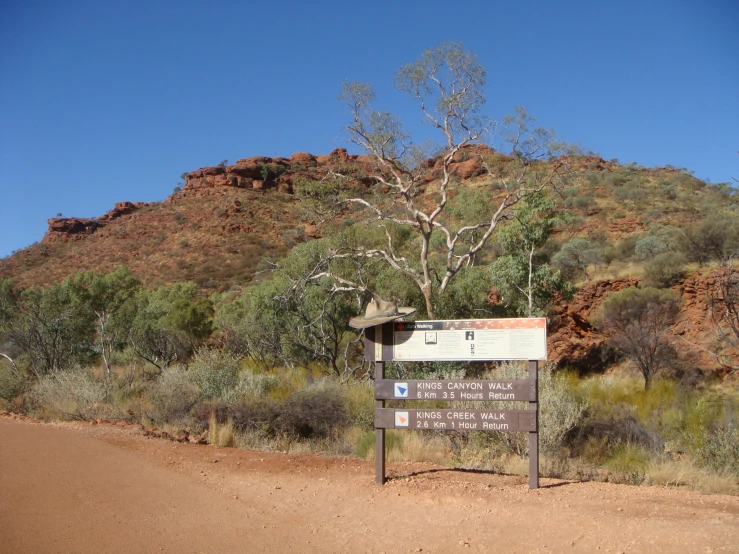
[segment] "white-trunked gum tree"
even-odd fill
[[[352,211],[355,217],[360,217],[367,229],[378,228],[383,240],[370,246],[364,241],[329,249],[303,281],[329,278],[335,292],[353,291],[374,294],[359,270],[352,275],[342,272],[336,262],[347,259],[383,262],[415,283],[424,298],[426,315],[430,318],[438,317],[436,306],[459,274],[487,260],[482,256],[491,246],[491,238],[503,220],[510,216],[513,207],[529,195],[559,184],[568,173],[564,144],[556,142],[554,133],[532,126],[534,120],[520,107],[514,115],[495,122],[484,115],[486,73],[475,55],[465,50],[461,44],[448,42],[427,50],[417,62],[402,66],[396,74],[395,86],[416,100],[423,120],[441,135],[441,144],[435,148],[418,144],[405,132],[398,116],[373,108],[375,96],[372,85],[345,81],[339,99],[350,109],[351,121],[347,127],[349,141],[359,147],[373,161],[364,168],[375,185],[372,194],[353,195],[344,184],[352,177],[335,171],[321,183],[302,184],[297,193],[313,199],[321,197],[324,210],[330,200],[335,208]],[[462,187],[456,175],[460,162],[476,157],[483,178]],[[504,157],[495,150],[496,142],[507,146]],[[427,177],[433,168],[437,179],[429,184]],[[483,140],[493,141],[494,148],[485,147]]]

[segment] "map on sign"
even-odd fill
[[[511,318],[505,319],[460,320],[400,322],[394,323],[393,350],[393,359],[400,361],[464,361],[487,360],[546,360],[546,318]]]

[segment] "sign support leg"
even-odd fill
[[[377,485],[383,485],[385,481],[385,429],[375,428],[375,480]],[[376,382],[384,378],[384,362],[380,361],[375,361],[375,378]],[[375,400],[375,408],[385,408],[385,400]]]
[[[534,385],[535,395],[536,401],[529,401],[529,409],[535,411],[536,423],[536,427],[537,431],[529,432],[529,489],[539,489],[539,451],[538,428],[539,424],[538,409],[538,361],[529,361],[529,379]]]

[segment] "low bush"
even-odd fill
[[[366,431],[372,430],[374,425],[374,383],[367,381],[355,385],[350,387],[347,392],[348,414],[350,424]]]
[[[283,405],[280,416],[280,428],[284,433],[301,438],[326,437],[348,423],[348,409],[346,391],[336,384],[326,380],[312,385],[302,390],[296,391]]]
[[[602,413],[595,411],[588,413],[582,422],[568,436],[567,443],[574,455],[585,455],[591,459],[608,458],[618,449],[627,444],[637,446],[654,451],[662,451],[664,443],[661,436],[649,432],[635,416],[634,411],[629,405],[619,404],[607,413]],[[604,450],[598,453],[594,450],[596,446]],[[592,441],[593,437],[597,438],[596,442]]]
[[[626,443],[619,446],[605,462],[604,467],[613,473],[607,477],[609,481],[614,482],[632,484],[640,484],[645,480],[651,457],[650,452],[642,446]]]
[[[659,237],[653,236],[646,236],[637,241],[634,248],[634,252],[636,259],[643,261],[653,259],[654,257],[667,251],[667,245]]]
[[[195,415],[196,424],[202,428],[208,426],[212,416],[219,424],[231,421],[235,429],[245,433],[254,433],[262,437],[276,438],[281,436],[293,439],[323,439],[335,436],[350,423],[346,390],[339,385],[330,381],[321,381],[303,389],[294,391],[289,397],[281,402],[259,397],[253,397],[247,402],[234,404],[220,403],[207,403],[200,406]]]
[[[710,468],[717,472],[728,472],[733,474],[739,479],[739,428],[734,425],[723,425],[715,429],[705,432],[706,435],[696,453],[700,462],[705,466]]]
[[[29,393],[28,400],[32,411],[43,417],[54,419],[80,419],[85,420],[107,415],[108,410],[104,403],[107,397],[105,384],[99,381],[88,371],[79,370],[60,372],[42,377],[34,384]]]
[[[21,394],[24,388],[25,379],[15,371],[7,360],[0,358],[0,400],[9,401]]]
[[[202,348],[195,355],[188,369],[191,380],[200,390],[203,397],[207,399],[219,399],[233,390],[239,382],[239,362],[235,357],[228,353],[209,348]]]
[[[657,255],[645,264],[644,271],[645,285],[649,287],[666,288],[674,284],[685,275],[685,266],[686,260],[684,256],[675,252],[664,252]]]
[[[574,396],[564,376],[558,375],[554,372],[555,365],[547,363],[540,367],[538,375],[539,403],[539,445],[542,452],[554,452],[562,445],[566,436],[581,420],[586,404]],[[526,433],[483,433],[488,436],[480,439],[484,442],[501,445],[504,451],[521,456],[528,452],[528,437]],[[514,362],[503,362],[492,371],[488,378],[501,380],[528,379],[528,371],[525,364]],[[521,402],[508,401],[484,403],[453,402],[454,407],[478,409],[484,406],[491,409],[515,410],[526,409],[526,405]]]
[[[215,417],[216,422],[223,423],[230,421],[236,430],[243,433],[249,433],[258,435],[263,438],[274,438],[279,432],[280,405],[274,402],[262,400],[248,403],[231,405],[223,403],[204,403],[199,406],[195,414],[195,428],[202,429],[209,427],[211,418]]]
[[[225,402],[233,404],[246,402],[256,400],[264,397],[279,386],[280,382],[279,378],[275,375],[244,370],[239,373],[237,382],[235,387],[225,390],[221,397]]]
[[[146,414],[155,422],[162,423],[185,424],[189,422],[191,410],[195,405],[199,395],[198,387],[193,382],[185,369],[180,366],[172,366],[163,370],[148,390],[147,397],[151,405],[151,412]]]

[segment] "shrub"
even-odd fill
[[[667,251],[667,247],[661,239],[655,236],[648,236],[638,240],[635,245],[634,252],[636,258],[642,261],[651,259],[658,255]]]
[[[702,221],[684,230],[680,239],[680,247],[688,260],[696,262],[702,266],[705,262],[715,259],[719,259],[734,248],[736,243],[732,236],[731,222],[724,219],[712,218]]]
[[[238,380],[235,387],[227,390],[222,395],[222,399],[228,403],[236,403],[261,399],[270,392],[278,387],[280,383],[279,378],[275,375],[261,373],[257,373],[250,371],[242,371],[238,376]]]
[[[25,380],[12,369],[11,364],[0,357],[0,399],[8,401],[19,395],[23,390]]]
[[[603,248],[593,244],[588,240],[581,238],[573,238],[564,244],[559,252],[554,255],[552,259],[552,264],[558,269],[566,280],[572,281],[581,276],[588,277],[587,272],[588,265],[601,263],[603,257]]]
[[[685,275],[685,257],[678,253],[674,252],[663,252],[645,264],[644,269],[645,284],[650,287],[666,288],[671,286]]]
[[[181,423],[188,418],[190,411],[197,401],[198,395],[198,388],[192,381],[186,370],[180,366],[171,366],[162,371],[149,390],[148,397],[153,409],[149,416],[157,422]]]
[[[350,387],[347,394],[349,419],[351,424],[366,430],[371,430],[374,426],[374,383],[369,381],[360,383]]]
[[[103,409],[102,405],[106,398],[106,390],[104,384],[95,379],[93,375],[85,370],[59,372],[51,375],[41,377],[34,385],[29,394],[29,400],[33,410],[41,412],[47,417],[69,419],[90,419],[98,416]]]
[[[644,449],[659,450],[662,445],[661,437],[649,433],[642,424],[635,416],[632,407],[623,403],[619,403],[607,411],[592,410],[578,427],[569,434],[567,441],[574,454],[582,456],[588,460],[598,462],[610,457],[620,448],[624,445],[630,445]]]
[[[209,422],[213,416],[218,423],[226,423],[230,421],[235,429],[242,432],[257,433],[265,437],[273,438],[278,432],[278,419],[280,415],[280,406],[272,402],[257,401],[246,404],[229,405],[222,403],[212,404],[208,403],[200,405],[195,415],[195,423],[198,428],[204,428],[209,427]]]
[[[706,435],[699,448],[696,453],[701,463],[706,466],[718,472],[730,472],[739,478],[739,427],[731,425],[723,425],[715,429],[711,432],[706,431]]]
[[[650,453],[643,448],[637,445],[626,443],[618,447],[604,464],[604,466],[617,474],[609,479],[610,481],[634,484],[639,484],[645,479],[647,470],[650,462]]]
[[[348,421],[348,410],[345,390],[339,386],[328,381],[321,381],[302,390],[295,392],[285,403],[281,410],[280,423],[280,430],[284,433],[302,438],[327,437],[335,430],[346,425]]]
[[[562,445],[564,437],[579,423],[585,408],[585,403],[576,399],[571,393],[566,380],[554,372],[554,364],[547,363],[540,367],[538,375],[539,399],[539,446],[543,452],[554,452]],[[495,435],[494,441],[499,441],[509,452],[523,456],[528,450],[528,433],[500,433]],[[528,372],[524,365],[513,362],[502,362],[494,371],[490,378],[507,380],[528,378]],[[495,402],[485,406],[495,409],[525,409],[525,405],[520,402]],[[475,403],[474,408],[480,408],[480,403]],[[465,403],[453,403],[460,406]]]
[[[239,364],[237,359],[231,354],[208,348],[202,348],[195,355],[189,367],[189,372],[191,380],[200,390],[203,397],[210,399],[218,399],[222,398],[236,387],[239,381]]]
[[[635,253],[635,248],[638,241],[640,237],[633,235],[631,235],[624,238],[617,244],[617,248],[619,255],[621,259],[627,259],[632,257]]]

